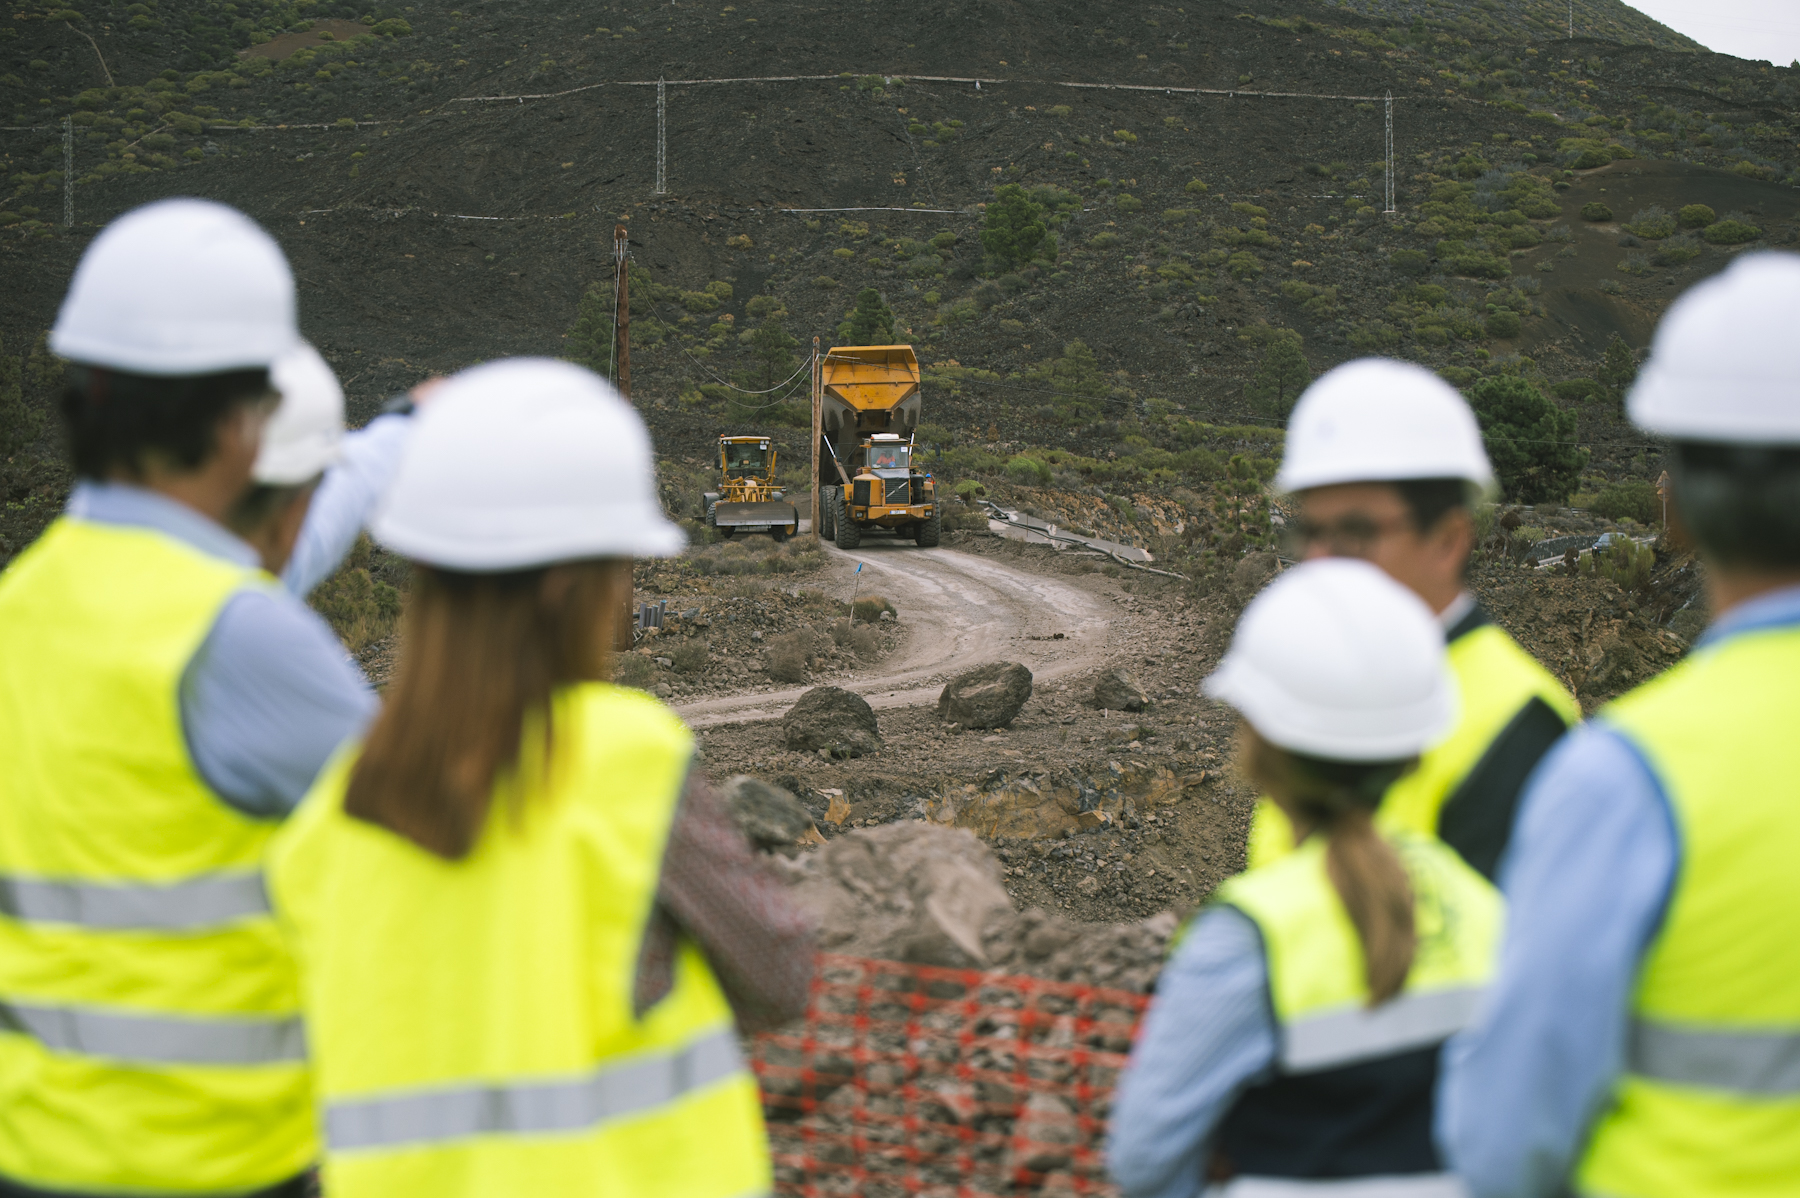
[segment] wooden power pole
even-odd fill
[[[815,540],[820,536],[820,482],[822,478],[819,449],[822,433],[822,399],[821,395],[822,363],[820,357],[820,339],[816,334],[813,339],[811,378],[811,446],[812,478],[810,512],[810,527]]]
[[[616,364],[616,384],[622,396],[629,401],[631,397],[629,331],[628,229],[623,223],[615,224],[614,235],[615,283],[616,308],[614,338],[614,360]]]

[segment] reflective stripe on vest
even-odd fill
[[[1239,1177],[1222,1186],[1208,1187],[1203,1198],[1468,1198],[1469,1190],[1456,1175],[1448,1173],[1430,1173],[1339,1179],[1307,1179],[1255,1176]]]
[[[1460,987],[1443,990],[1405,993],[1374,1009],[1358,1006],[1295,1019],[1284,1028],[1284,1042],[1280,1059],[1283,1069],[1292,1074],[1328,1069],[1440,1043],[1470,1023],[1481,995],[1481,987]]]
[[[1599,717],[1636,752],[1665,799],[1678,850],[1678,864],[1659,928],[1643,954],[1634,991],[1625,1063],[1587,1145],[1575,1179],[1578,1191],[1632,1198],[1722,1198],[1794,1194],[1800,1173],[1800,870],[1800,738],[1800,618],[1784,624],[1743,629],[1710,639],[1665,674],[1617,701]]]
[[[200,929],[270,912],[260,872],[197,878],[165,885],[53,881],[0,875],[0,914],[22,922],[71,924],[94,929],[179,931]]]
[[[0,1029],[28,1034],[53,1051],[153,1064],[250,1065],[304,1061],[306,1054],[304,1028],[300,1018],[263,1019],[238,1017],[206,1018],[175,1018],[122,1014],[81,1007],[33,1005],[0,1001]]]
[[[484,829],[469,854],[451,862],[343,809],[356,749],[333,761],[271,847],[266,867],[272,903],[306,963],[304,1013],[325,1140],[323,1188],[335,1198],[483,1198],[494,1193],[668,1195],[672,1198],[732,1198],[769,1189],[773,1180],[756,1081],[737,1055],[730,1004],[699,947],[679,941],[670,992],[646,1011],[635,1011],[634,981],[646,923],[655,909],[661,866],[693,759],[693,735],[649,696],[596,682],[560,689],[551,706],[554,761],[516,794],[493,802]]]
[[[603,1066],[586,1078],[570,1081],[458,1088],[398,1097],[330,1103],[325,1113],[326,1142],[333,1152],[462,1139],[483,1134],[526,1134],[575,1131],[606,1121],[645,1112],[744,1071],[734,1034],[722,1031],[670,1053]]]
[[[1638,1018],[1630,1026],[1627,1050],[1627,1068],[1633,1073],[1675,1084],[1758,1095],[1800,1097],[1800,1033],[1792,1030],[1734,1031],[1679,1026]]]
[[[274,1185],[304,1170],[318,1155],[317,1123],[310,1107],[297,980],[263,892],[260,870],[275,821],[250,817],[227,804],[196,769],[181,723],[181,678],[227,603],[249,588],[276,589],[273,578],[153,530],[62,517],[0,574],[0,1177],[42,1191],[85,1193],[243,1193]]]

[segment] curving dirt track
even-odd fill
[[[935,704],[942,685],[957,673],[991,660],[1017,660],[1031,669],[1037,682],[1102,665],[1120,638],[1119,611],[1111,604],[1064,579],[1035,574],[951,549],[920,549],[907,542],[882,538],[850,554],[827,545],[827,552],[851,570],[856,561],[864,562],[862,592],[887,596],[912,626],[911,640],[901,653],[844,684],[877,708]],[[679,705],[675,710],[695,728],[779,718],[809,687],[800,687],[716,697]]]

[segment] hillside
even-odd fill
[[[60,491],[49,411],[55,369],[33,353],[84,245],[109,217],[163,194],[211,195],[249,210],[285,244],[301,281],[303,325],[343,375],[359,416],[420,375],[510,353],[564,354],[604,367],[610,290],[583,297],[608,272],[612,224],[628,223],[635,271],[633,383],[666,455],[698,461],[719,429],[798,423],[799,407],[761,396],[816,333],[829,343],[866,287],[928,365],[928,438],[952,469],[998,481],[1015,455],[1070,454],[1085,481],[1212,490],[1232,452],[1265,453],[1292,389],[1268,385],[1294,346],[1309,373],[1367,351],[1408,355],[1463,383],[1511,372],[1560,391],[1593,455],[1585,488],[1655,474],[1656,449],[1619,425],[1613,392],[1592,380],[1612,338],[1640,351],[1667,300],[1741,251],[1795,241],[1796,73],[1708,54],[1612,0],[1583,0],[1570,42],[1537,0],[1426,5],[1376,0],[1114,5],[815,6],[782,0],[720,5],[470,4],[465,11],[365,10],[347,3],[185,0],[64,7],[28,0],[0,33],[0,142],[9,195],[0,200],[0,371],[20,365],[20,400],[0,402],[8,497],[0,559],[32,535]],[[983,248],[984,208],[1010,183],[1050,236],[1007,260]],[[1383,96],[1393,93],[1397,212],[1383,214]],[[654,195],[657,77],[667,80],[667,191]],[[1658,213],[1707,204],[1727,231],[1661,229]],[[63,227],[63,115],[71,115],[74,222]]]

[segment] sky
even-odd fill
[[[1800,59],[1800,0],[1627,0],[1634,8],[1715,51],[1751,60],[1766,60],[1782,67]]]

